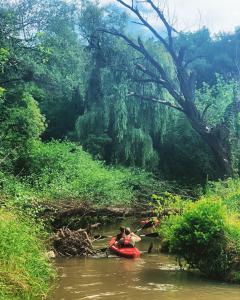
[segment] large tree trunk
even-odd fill
[[[230,151],[230,147],[228,143],[229,133],[227,128],[222,125],[212,129],[208,128],[206,124],[204,124],[203,120],[192,118],[192,116],[187,116],[193,128],[200,136],[204,142],[208,145],[212,152],[217,164],[219,168],[219,177],[223,179],[224,178],[229,177],[233,175],[233,170],[231,160],[229,155]]]
[[[131,5],[126,0],[115,0],[133,13],[138,19],[141,25],[148,29],[159,43],[164,47],[172,59],[175,66],[177,81],[172,80],[164,66],[159,59],[152,54],[145,46],[140,38],[136,41],[121,33],[115,30],[103,30],[106,32],[122,38],[130,46],[143,55],[146,60],[151,66],[137,64],[137,68],[141,73],[142,76],[150,82],[160,85],[168,91],[175,101],[174,105],[171,101],[146,95],[141,95],[134,93],[128,94],[140,97],[143,99],[156,102],[178,110],[184,113],[195,131],[199,134],[202,139],[210,148],[219,167],[219,174],[221,178],[232,176],[233,172],[232,163],[230,158],[231,154],[229,142],[229,133],[223,122],[214,128],[208,127],[204,119],[204,115],[209,107],[208,104],[201,113],[195,104],[196,77],[193,71],[187,70],[188,66],[194,59],[187,59],[186,54],[187,48],[183,46],[179,49],[175,45],[173,34],[177,32],[166,19],[162,8],[152,0],[140,1],[145,3],[146,8],[151,9],[153,13],[157,14],[159,20],[167,31],[167,36],[165,36],[150,24],[147,19],[142,4],[140,6],[138,1],[132,1]]]

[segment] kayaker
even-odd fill
[[[135,233],[131,232],[131,230],[128,226],[127,228],[126,226],[124,235],[117,243],[117,245],[124,247],[135,247],[135,243],[141,241],[141,238],[137,235]]]
[[[122,238],[124,237],[125,231],[125,227],[121,226],[119,229],[120,231],[116,236],[116,242],[117,242]]]
[[[158,221],[157,217],[150,217],[152,218],[145,219],[141,221],[140,222],[142,226],[141,230],[142,229],[154,228],[154,230],[156,226],[159,225],[159,219]]]

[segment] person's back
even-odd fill
[[[132,232],[131,234],[130,232],[130,242],[133,247],[134,247],[136,242],[140,242],[141,240],[141,238],[139,236]]]
[[[142,241],[141,240],[141,238],[132,232],[131,232],[130,228],[125,228],[125,232],[123,237],[117,242],[118,245],[124,247],[134,247],[136,242]]]

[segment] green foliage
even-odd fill
[[[135,68],[137,64],[149,67],[152,73],[158,75],[153,67],[120,39],[98,31],[99,27],[128,31],[128,15],[120,13],[118,8],[110,7],[105,8],[90,1],[81,1],[81,5],[62,1],[21,0],[17,3],[3,2],[0,8],[1,16],[0,25],[0,85],[1,131],[3,135],[0,147],[0,155],[3,159],[11,148],[10,162],[1,166],[18,174],[23,168],[27,157],[22,158],[21,147],[24,153],[30,147],[26,137],[31,133],[28,113],[24,116],[25,112],[20,102],[26,92],[28,98],[33,97],[38,103],[47,125],[41,136],[43,140],[60,139],[68,139],[78,142],[97,159],[103,160],[108,164],[117,164],[139,167],[162,174],[169,179],[181,179],[187,182],[204,182],[207,176],[214,180],[219,173],[210,150],[190,125],[185,116],[167,107],[129,96],[133,92],[140,94],[150,95],[173,102],[172,97],[158,85],[147,81],[142,83],[142,72]],[[197,107],[204,115],[210,129],[217,124],[221,126],[227,124],[227,134],[230,129],[228,148],[236,175],[239,168],[239,116],[232,114],[234,80],[229,80],[229,74],[236,80],[235,50],[238,44],[239,30],[232,34],[222,34],[212,39],[207,28],[194,33],[182,33],[174,41],[175,47],[186,46],[185,59],[190,61],[189,68],[196,71],[199,89],[196,94]],[[172,60],[163,47],[150,38],[146,37],[144,43],[149,52],[163,65],[168,77],[175,81],[175,73]],[[32,127],[37,136],[43,128],[41,124],[38,131],[37,121]],[[137,41],[135,32],[129,32],[129,37]],[[15,145],[23,140],[23,146]],[[15,129],[8,132],[8,126]],[[197,55],[202,58],[194,60]],[[37,118],[35,108],[34,118]]]
[[[73,143],[65,142],[61,143],[57,142],[51,142],[47,144],[36,143],[29,155],[29,159],[27,167],[28,173],[27,179],[38,192],[46,198],[65,199],[74,199],[94,205],[129,204],[133,196],[131,189],[126,187],[124,183],[127,178],[132,175],[128,171],[119,169],[107,168],[102,162],[93,160],[90,155],[83,151],[80,147]]]
[[[208,121],[209,125],[212,126],[219,124],[220,121],[224,121],[226,109],[233,101],[234,96],[234,92],[237,83],[234,81],[225,81],[221,76],[217,75],[216,80],[216,84],[211,86],[207,83],[203,83],[203,86],[197,91],[196,98],[199,107],[202,112],[207,105],[208,107],[205,113],[205,117]]]
[[[178,214],[182,213],[184,209],[188,202],[183,200],[179,195],[175,195],[169,192],[165,192],[161,194],[163,195],[159,195],[153,194],[151,197],[152,200],[149,205],[153,207],[156,214],[161,217],[164,212],[167,209],[169,211],[169,215],[178,213]]]
[[[240,227],[239,222],[228,217],[226,207],[219,201],[210,200],[206,198],[190,204],[183,211],[182,215],[172,216],[166,218],[160,230],[166,244],[171,252],[176,254],[179,260],[184,259],[191,268],[197,268],[209,277],[233,281],[236,280],[235,274],[240,271],[237,263],[240,258],[240,246],[239,233]]]
[[[4,48],[0,48],[0,74],[4,72],[4,67],[7,61],[8,61],[9,55],[9,50]]]
[[[46,250],[43,246],[43,241],[38,238],[39,233],[39,229],[38,227],[19,217],[2,209],[0,211],[0,232],[1,236],[0,243],[0,299],[18,300],[23,299],[44,299],[49,289],[49,282],[54,276],[54,271],[46,256]]]
[[[235,177],[237,178],[230,178],[223,181],[213,182],[208,182],[207,186],[206,187],[206,196],[212,199],[221,199],[224,204],[226,205],[229,210],[229,211],[233,211],[236,213],[240,213],[240,201],[239,203],[240,195],[240,181],[239,177]]]
[[[29,92],[25,89],[16,89],[13,91],[7,91],[4,95],[4,100],[0,104],[1,111],[0,115],[1,119],[0,129],[1,133],[0,151],[1,163],[2,168],[15,172],[19,172],[22,167],[24,157],[26,153],[31,146],[32,142],[39,139],[45,128],[45,119],[41,113],[37,103]]]

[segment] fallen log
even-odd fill
[[[55,219],[62,219],[70,217],[78,216],[80,217],[91,216],[95,217],[98,216],[129,217],[135,217],[133,216],[142,217],[153,217],[159,215],[155,211],[151,210],[138,210],[134,209],[118,208],[99,208],[101,209],[88,208],[80,206],[81,207],[75,207],[64,209],[60,209],[52,211],[49,210],[45,215],[45,217],[50,216],[54,218]],[[179,213],[178,209],[172,209],[165,208],[160,214],[160,216],[163,216],[168,215],[174,213]]]

